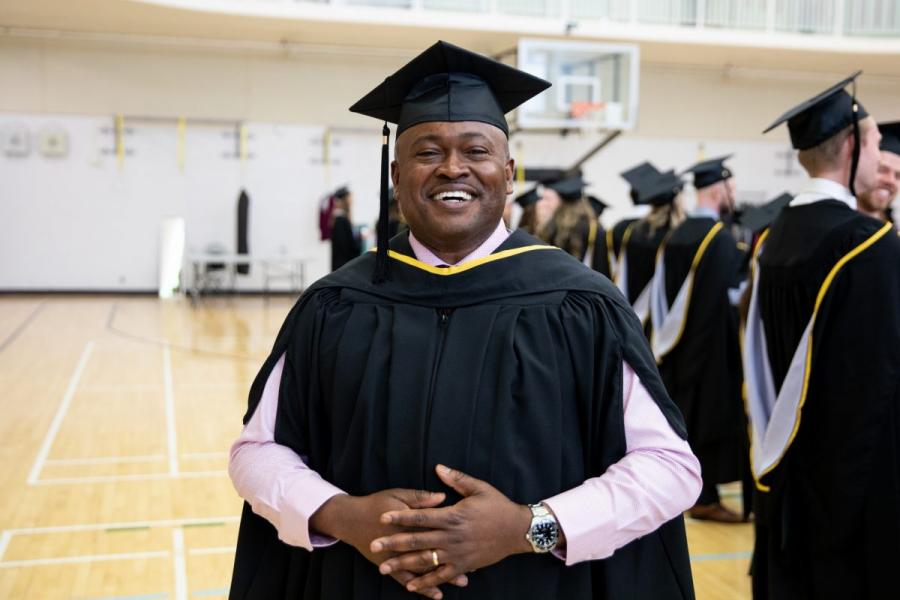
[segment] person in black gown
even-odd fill
[[[568,600],[689,599],[694,597],[682,515],[699,493],[699,467],[687,444],[682,418],[664,388],[638,321],[610,282],[565,253],[521,231],[509,233],[500,220],[516,167],[509,155],[506,112],[550,86],[546,81],[441,41],[397,71],[350,109],[399,125],[391,180],[410,230],[310,286],[290,312],[249,394],[248,427],[272,415],[272,438],[251,446],[258,454],[241,468],[244,452],[232,451],[231,480],[255,480],[287,506],[307,505],[315,490],[327,489],[308,511],[279,511],[248,490],[240,527],[230,597],[234,599],[403,600],[422,595],[434,599],[564,598]],[[382,189],[387,191],[387,131],[382,150]],[[616,481],[615,494],[603,494]]]
[[[584,192],[586,184],[580,176],[574,176],[559,181],[549,182],[545,186],[559,195],[561,202],[552,218],[539,234],[542,239],[562,249],[596,271],[608,277],[610,275],[605,233],[599,221],[599,215],[607,205],[595,197],[587,197]]]
[[[651,171],[635,182],[637,204],[649,204],[652,210],[647,216],[631,223],[624,231],[615,272],[617,285],[633,308],[649,333],[650,327],[649,310],[650,284],[655,271],[657,252],[661,244],[671,230],[681,224],[685,217],[679,198],[684,183],[672,170],[654,175]]]
[[[743,517],[722,505],[716,484],[744,480],[748,468],[746,430],[742,396],[742,376],[737,311],[734,305],[739,297],[740,274],[744,255],[721,220],[721,215],[733,211],[735,194],[733,173],[724,164],[727,157],[700,162],[689,169],[697,195],[697,205],[684,222],[672,231],[663,244],[658,259],[660,263],[652,290],[651,309],[653,328],[653,347],[666,388],[685,416],[691,445],[701,462],[704,482],[702,493],[689,514],[696,519],[733,523],[741,522]],[[683,293],[683,301],[676,300]]]
[[[754,600],[877,599],[897,597],[900,583],[900,413],[900,240],[891,225],[856,212],[856,193],[865,193],[877,185],[880,135],[876,123],[846,87],[855,83],[857,73],[781,116],[767,131],[785,122],[800,162],[811,178],[758,242],[754,284],[745,334],[744,357],[748,407],[752,428],[752,465],[757,484],[756,541],[752,565]]]
[[[331,241],[332,256],[330,261],[333,272],[360,255],[362,246],[360,237],[354,228],[351,220],[352,194],[348,188],[342,186],[334,194],[334,210],[332,214]]]
[[[615,271],[619,256],[623,238],[630,225],[639,219],[635,218],[624,218],[606,231],[606,243],[611,279],[615,282],[617,275]],[[659,176],[660,172],[654,165],[646,161],[619,174],[630,185],[629,196],[633,204],[639,205],[639,194],[637,186],[646,178]]]

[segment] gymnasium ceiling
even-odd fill
[[[35,37],[43,39],[76,34],[88,39],[93,35],[114,39],[116,35],[141,36],[157,45],[166,45],[166,38],[181,38],[175,46],[189,40],[200,47],[217,44],[295,44],[301,53],[304,46],[351,47],[358,53],[368,52],[411,56],[437,39],[445,39],[490,54],[513,48],[521,35],[564,38],[564,23],[512,17],[492,20],[474,16],[414,14],[407,10],[282,3],[294,16],[247,14],[264,12],[271,4],[261,1],[218,0],[219,6],[237,7],[241,12],[215,12],[182,8],[200,2],[189,0],[0,0],[0,37]],[[841,40],[824,36],[776,35],[708,30],[700,32],[685,28],[593,24],[575,29],[570,39],[640,42],[643,62],[661,65],[761,69],[842,74],[861,67],[869,76],[900,77],[900,41],[889,39],[859,39]]]

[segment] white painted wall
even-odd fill
[[[234,244],[234,205],[241,185],[251,194],[251,250],[260,253],[307,253],[313,256],[312,277],[326,273],[329,249],[318,241],[316,202],[328,190],[348,182],[356,191],[355,221],[368,224],[375,220],[380,126],[345,109],[406,59],[402,57],[321,54],[284,56],[267,53],[176,49],[105,43],[7,39],[0,40],[0,125],[21,121],[34,130],[49,122],[64,123],[70,132],[71,152],[67,159],[51,160],[35,154],[21,160],[0,156],[0,289],[152,289],[157,285],[158,223],[167,216],[185,216],[189,249],[202,249],[210,240]],[[638,161],[649,158],[662,168],[684,168],[698,158],[735,152],[734,167],[743,196],[756,202],[797,186],[798,178],[781,176],[788,136],[782,131],[764,137],[759,132],[785,109],[831,83],[832,77],[802,73],[643,65],[639,128],[621,137],[585,166],[586,178],[595,185],[591,189],[615,205],[606,218],[611,222],[630,212],[624,183],[615,174]],[[512,140],[528,166],[568,166],[596,141],[596,135],[554,136],[527,134]],[[111,145],[111,135],[99,131],[111,126],[114,114],[189,118],[185,172],[177,169],[174,124],[126,123],[134,132],[126,139],[133,152],[120,172],[114,157],[97,151]],[[883,121],[900,118],[896,101],[900,86],[894,79],[862,79],[859,94],[870,112]],[[234,145],[223,137],[226,128],[191,125],[198,118],[238,119],[247,121],[253,158],[244,165],[221,156]],[[321,140],[325,125],[356,129],[335,135],[330,170],[321,166]],[[256,275],[240,282],[244,287],[261,287]]]

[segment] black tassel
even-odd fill
[[[860,153],[860,144],[861,144],[858,109],[859,107],[856,98],[856,80],[853,81],[852,108],[853,130],[854,142],[850,173],[849,188],[851,195],[855,196],[855,179],[857,172]]]
[[[376,261],[373,282],[379,284],[389,279],[388,243],[389,231],[389,186],[388,182],[389,170],[389,145],[390,129],[385,121],[383,129],[381,164],[380,203],[379,218],[377,232],[377,240]]]

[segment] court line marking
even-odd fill
[[[161,592],[162,593],[118,596],[90,597],[85,597],[74,599],[75,600],[166,600],[170,595],[166,592]]]
[[[85,347],[78,363],[70,379],[69,384],[44,439],[27,480],[28,485],[35,485],[57,435],[71,403],[85,368],[94,348],[94,341],[89,341]]]
[[[133,595],[117,596],[91,597],[83,597],[74,600],[163,600],[168,598],[169,594],[166,592],[160,592],[162,593]]]
[[[48,301],[44,300],[38,304],[38,305],[0,344],[0,353],[6,350],[7,347],[12,344],[25,329],[43,309]]]
[[[135,560],[153,558],[164,558],[172,554],[168,551],[152,551],[150,552],[142,552],[94,555],[85,555],[61,557],[4,561],[0,563],[0,568],[16,568],[80,563],[125,560]]]
[[[2,562],[5,553],[13,534],[8,530],[4,530],[0,535],[0,562]]]
[[[739,551],[741,552],[721,553],[717,553],[697,555],[690,557],[691,562],[702,562],[709,561],[730,560],[752,558],[752,551]]]
[[[175,408],[174,393],[172,373],[172,366],[171,349],[167,346],[163,348],[163,384],[165,400],[169,473],[172,476],[177,476],[179,472],[177,444],[177,435],[175,419]]]
[[[175,588],[175,600],[187,600],[187,574],[185,561],[184,532],[182,528],[176,528],[172,530],[173,556],[173,561]]]
[[[193,596],[200,597],[219,596],[223,596],[227,597],[230,591],[228,588],[213,588],[209,589],[196,590],[192,594]]]
[[[122,528],[136,528],[140,527],[155,528],[180,527],[194,525],[201,525],[225,523],[236,523],[240,521],[240,516],[232,515],[228,516],[156,520],[132,521],[97,523],[21,528],[12,528],[3,530],[1,536],[26,535],[35,535],[51,533],[65,533],[102,530]]]
[[[140,455],[116,457],[94,457],[78,458],[56,459],[47,459],[44,465],[88,465],[111,464],[142,463],[158,462],[166,459],[166,455],[156,454],[154,455]]]
[[[126,482],[131,481],[149,481],[173,479],[184,479],[228,477],[228,470],[218,470],[214,471],[183,471],[175,475],[168,473],[155,473],[120,475],[73,477],[67,478],[47,478],[34,481],[30,485],[38,486],[65,485]]]

